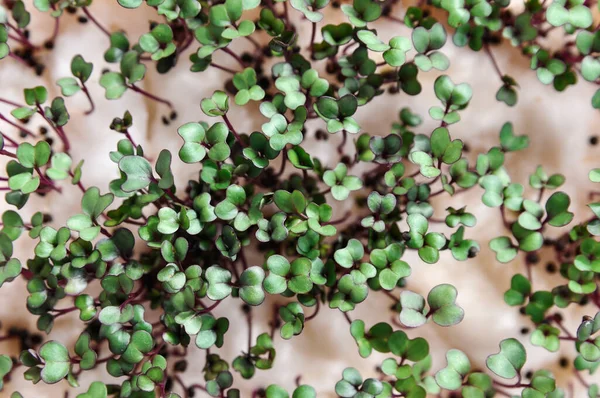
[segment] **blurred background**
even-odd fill
[[[473,98],[467,110],[461,113],[462,121],[449,129],[453,137],[468,143],[471,158],[497,144],[500,128],[507,120],[513,123],[516,134],[528,134],[531,140],[529,149],[508,156],[506,162],[515,182],[527,185],[527,177],[541,163],[549,174],[562,172],[568,179],[563,189],[570,194],[577,222],[591,215],[585,206],[592,187],[587,178],[588,170],[597,166],[598,148],[589,142],[596,135],[600,114],[591,107],[590,100],[596,88],[583,80],[562,93],[541,84],[521,54],[507,44],[491,48],[502,72],[515,78],[519,85],[519,103],[511,108],[495,100],[495,93],[502,84],[486,52],[454,47],[450,37],[442,51],[451,59],[451,66],[446,72],[455,83],[469,83],[473,89]],[[166,75],[159,75],[150,67],[141,87],[173,102],[178,118],[166,125],[161,118],[170,114],[167,108],[129,91],[118,101],[104,100],[104,91],[98,83],[103,68],[116,68],[103,61],[103,53],[108,46],[107,36],[90,23],[81,23],[77,15],[61,18],[60,33],[52,51],[47,51],[41,55],[46,68],[41,77],[10,58],[0,62],[0,95],[4,98],[22,102],[22,88],[45,85],[52,96],[61,95],[55,80],[70,75],[70,60],[77,54],[94,63],[94,71],[87,85],[96,104],[96,111],[85,117],[89,102],[80,93],[66,100],[71,118],[66,130],[73,147],[71,153],[75,162],[84,159],[83,178],[86,187],[96,186],[106,193],[109,181],[117,176],[117,170],[107,159],[121,136],[108,128],[111,120],[128,109],[134,117],[133,137],[152,158],[165,148],[176,154],[182,143],[175,129],[187,121],[210,120],[199,109],[201,99],[222,88],[230,75],[212,68],[202,73],[190,73],[187,56],[182,57],[176,68]],[[434,204],[439,217],[448,205],[458,207],[467,206],[477,217],[479,225],[466,233],[482,242],[482,250],[475,259],[458,263],[446,252],[436,265],[426,265],[410,253],[405,258],[411,265],[410,289],[424,295],[439,283],[453,283],[459,291],[458,302],[466,311],[464,321],[456,327],[442,328],[431,324],[408,332],[410,337],[421,336],[429,340],[434,358],[434,372],[445,365],[444,353],[451,348],[459,348],[469,355],[474,368],[484,368],[487,355],[497,352],[500,339],[515,337],[528,341],[521,333],[523,328],[531,328],[530,321],[502,301],[514,273],[525,271],[522,256],[509,264],[498,264],[486,241],[504,233],[499,211],[481,205],[479,188],[452,199],[438,195]],[[251,381],[236,381],[246,398],[254,388],[277,383],[291,390],[297,377],[316,388],[320,397],[332,397],[333,388],[345,366],[357,367],[365,378],[376,375],[375,366],[387,356],[375,353],[368,359],[361,359],[343,315],[338,310],[323,309],[316,319],[308,323],[303,333],[287,342],[276,336],[277,357],[273,371],[259,371]],[[388,134],[401,109],[408,106],[426,121],[414,132],[429,134],[438,124],[427,115],[428,108],[437,103],[432,87],[438,73],[419,73],[423,89],[419,96],[411,97],[404,94],[379,96],[368,106],[359,108],[356,118],[365,132],[378,135]],[[90,8],[95,18],[111,31],[125,30],[133,41],[148,31],[148,20],[159,20],[154,11],[145,6],[133,11],[122,9],[114,0],[96,0]],[[25,283],[19,279],[3,286],[0,292],[0,316],[3,331],[12,326],[35,328],[35,319],[25,308]],[[21,214],[26,218],[39,210],[52,214],[55,226],[64,225],[65,219],[80,209],[80,192],[75,188],[65,186],[63,195],[49,194],[44,198],[32,198]],[[572,382],[576,397],[584,396],[570,368],[559,368],[559,358],[574,359],[573,346],[564,344],[564,352],[551,355],[543,349],[526,344],[529,356],[524,371],[545,367],[556,373],[560,387],[567,389]],[[216,315],[229,317],[231,325],[220,354],[231,361],[246,345],[246,324],[239,301],[222,304],[215,311]],[[368,326],[381,321],[390,322],[392,301],[383,294],[371,294],[350,316],[363,319]],[[60,397],[67,386],[65,381],[52,386],[34,386],[22,379],[22,369],[18,369],[0,396],[7,396],[16,389],[26,397]],[[259,129],[264,120],[255,104],[239,108],[232,104],[231,120],[238,131],[249,133]],[[331,168],[337,163],[330,156],[341,137],[332,136],[326,145],[314,141],[314,131],[321,126],[318,120],[312,122],[305,142],[307,150]],[[57,319],[50,337],[72,346],[78,335],[81,324],[74,313]],[[51,35],[53,21],[30,6],[32,15],[31,40],[40,44]],[[203,352],[191,348],[188,369],[182,378],[188,383],[202,381]],[[558,281],[545,272],[546,258],[533,268],[534,288],[551,289]],[[268,322],[276,299],[270,298],[256,312],[255,335],[269,330]],[[377,25],[380,37],[386,41],[393,36],[410,34],[410,30],[397,22],[386,20]],[[196,175],[196,169],[175,160],[173,169],[179,188]],[[300,32],[300,45],[305,49],[310,39],[309,24],[302,23],[300,12],[290,9],[291,15]],[[584,313],[593,314],[591,309],[571,306],[564,324],[574,331]],[[110,380],[103,369],[82,373],[80,392],[85,391],[92,380]],[[17,256],[25,262],[35,246],[25,238],[18,241]],[[332,10],[320,24],[344,22],[346,18],[340,10]],[[0,342],[0,353],[18,355],[18,346],[10,341]],[[237,67],[227,55],[217,54],[214,60],[222,65]],[[402,18],[406,5],[396,5],[391,14]],[[338,202],[340,207],[333,209],[339,218],[350,204]],[[0,124],[3,133],[17,134],[10,125]],[[251,266],[262,264],[260,257],[250,257]],[[0,103],[0,111],[7,114],[12,108]],[[42,122],[34,118],[28,127],[33,129]],[[345,146],[347,153],[353,153],[352,141]],[[193,44],[187,53],[194,52],[198,45]]]

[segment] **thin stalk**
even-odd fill
[[[314,312],[309,316],[305,318],[305,322],[310,320],[316,317],[320,310],[320,301],[318,298],[316,302],[316,307]]]
[[[50,39],[51,42],[54,43],[58,35],[60,26],[60,21],[59,17],[56,17],[53,31],[52,35]]]
[[[52,126],[55,131],[56,132],[63,143],[64,149],[63,147],[64,152],[68,153],[70,149],[70,143],[66,135],[62,126],[58,126],[48,119],[45,114],[40,105],[38,104],[37,106],[38,114],[40,114],[49,125]]]
[[[140,94],[155,101],[166,105],[171,109],[173,109],[173,106],[171,102],[167,100],[163,99],[144,90],[132,84],[131,84],[127,86],[127,87]]]
[[[90,103],[91,107],[88,111],[84,112],[87,115],[91,114],[95,109],[95,105],[91,96],[84,82],[82,80],[81,85],[82,90],[88,99]]]
[[[238,142],[242,147],[246,147],[241,138],[231,123],[226,114],[223,114],[222,118],[228,127],[228,128],[232,133]]]
[[[27,47],[31,47],[32,46],[31,43],[30,43],[26,41],[22,38],[17,36],[15,36],[9,33],[8,36],[10,39],[14,40]]]
[[[0,103],[4,103],[15,107],[18,108],[25,107],[25,105],[20,104],[16,102],[2,98],[0,98]]]
[[[3,149],[1,150],[0,151],[0,155],[4,155],[12,158],[16,158],[18,157],[14,154]]]
[[[35,134],[28,129],[17,124],[13,122],[8,119],[2,114],[0,112],[0,120],[2,120],[14,127],[24,132],[28,135],[35,138],[36,136],[36,134]]]
[[[110,38],[110,32],[101,24],[97,21],[85,6],[81,8],[83,9],[82,10],[88,19],[95,25],[106,35]]]
[[[22,58],[11,52],[10,51],[9,56],[10,58],[15,60],[24,65],[28,68],[30,67],[29,63]]]
[[[252,345],[252,311],[251,307],[248,308],[250,308],[247,314],[248,334],[248,353],[250,353]]]
[[[242,68],[245,68],[245,65],[242,59],[236,54],[228,48],[226,47],[221,48],[221,50],[232,57],[239,63]]]
[[[310,46],[309,48],[312,56],[314,57],[314,44],[316,36],[317,25],[314,21],[312,24]]]
[[[484,48],[490,59],[496,72],[501,80],[503,80],[503,76],[504,76],[500,69],[498,64],[488,44],[484,44]]]
[[[36,46],[32,44],[29,40],[23,33],[21,29],[15,26],[9,22],[7,20],[6,24],[20,37],[26,46],[33,49],[37,48]]]
[[[3,133],[0,133],[4,139],[5,140],[7,141],[15,147],[18,147],[19,145],[16,141],[11,138]]]
[[[222,66],[213,62],[211,62],[210,65],[211,66],[223,71],[227,72],[231,74],[236,74],[237,72],[232,69],[228,68],[224,66]]]
[[[284,173],[287,162],[287,151],[284,147],[284,150],[282,156],[282,163],[279,171],[275,176],[275,178],[277,178],[281,176]]]

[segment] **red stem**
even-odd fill
[[[81,7],[83,12],[90,21],[95,25],[106,35],[110,38],[110,32],[96,20],[85,6]]]

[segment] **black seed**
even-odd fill
[[[468,258],[472,258],[476,257],[477,254],[479,250],[475,247],[470,247],[468,253]]]
[[[598,144],[599,138],[598,140],[598,136],[591,136],[589,139],[589,144],[594,146]]]
[[[177,117],[178,116],[176,111],[172,111],[169,116],[171,120],[175,120]]]
[[[565,357],[561,357],[559,361],[559,365],[563,368],[564,368],[568,367],[569,363],[569,360]]]
[[[232,94],[236,94],[237,92],[237,90],[231,79],[229,79],[225,84],[225,89],[228,93]]]
[[[530,264],[537,264],[540,260],[539,256],[537,253],[533,252],[526,254],[526,262]]]
[[[44,213],[43,216],[43,223],[49,223],[53,221],[53,217],[49,214],[48,213]]]
[[[27,132],[23,130],[20,130],[19,133],[20,138],[26,138],[27,136]]]
[[[520,307],[519,310],[520,314],[524,315],[526,314],[526,310],[525,307]]]
[[[559,313],[555,313],[553,317],[556,322],[562,322],[563,318],[563,316]]]
[[[340,8],[340,2],[338,1],[334,1],[331,3],[333,8]]]
[[[33,345],[37,345],[41,343],[43,340],[43,336],[37,333],[31,336],[31,342]]]
[[[170,123],[169,119],[165,116],[164,117],[163,115],[161,119],[163,124],[165,125],[169,125]]]
[[[75,7],[71,6],[70,6],[66,8],[66,12],[70,14],[74,14],[78,11],[77,10]]]
[[[525,327],[523,327],[520,331],[521,334],[525,335],[529,333],[529,328]]]
[[[84,16],[79,16],[77,19],[79,23],[80,23],[84,24],[88,22],[88,18]]]
[[[54,48],[54,42],[50,40],[49,40],[44,43],[44,47],[49,50],[50,50]]]
[[[47,128],[42,126],[42,127],[39,128],[39,131],[41,135],[46,135],[48,133],[48,129]]]
[[[43,73],[45,69],[45,65],[41,64],[36,64],[35,67],[35,72],[37,76],[41,76]]]
[[[546,271],[549,273],[555,273],[557,270],[556,264],[552,262],[549,262],[546,266]]]
[[[246,52],[244,52],[241,56],[241,58],[244,63],[249,64],[252,62],[253,62],[254,58],[250,53]]]
[[[258,85],[265,90],[267,90],[270,86],[270,80],[266,77],[261,77],[258,81]]]

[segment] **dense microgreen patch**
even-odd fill
[[[8,389],[17,368],[32,383],[63,384],[76,388],[90,380],[86,372],[102,367],[115,382],[95,381],[81,388],[79,398],[208,396],[234,398],[242,396],[238,382],[272,368],[285,369],[287,364],[276,353],[282,344],[293,344],[321,313],[346,317],[350,334],[361,357],[370,357],[375,351],[386,356],[373,373],[364,376],[350,363],[325,392],[306,384],[282,387],[277,379],[253,386],[246,396],[273,398],[330,396],[366,398],[445,396],[472,398],[507,396],[562,398],[571,387],[545,369],[528,370],[537,350],[573,352],[573,371],[590,398],[599,397],[599,384],[586,381],[600,367],[600,242],[600,203],[590,202],[587,218],[576,217],[562,174],[539,165],[524,181],[510,177],[511,152],[526,150],[530,141],[509,123],[490,127],[499,131],[497,145],[471,155],[453,125],[466,122],[465,110],[478,95],[492,95],[504,106],[518,105],[519,81],[501,72],[492,51],[504,38],[526,58],[540,81],[562,92],[581,78],[597,84],[600,78],[600,25],[594,22],[595,3],[578,0],[525,1],[525,7],[509,9],[505,0],[434,0],[406,8],[403,18],[394,16],[397,1],[358,0],[342,3],[326,0],[228,0],[211,3],[197,0],[118,0],[134,16],[155,11],[147,31],[135,38],[123,30],[108,31],[94,16],[92,0],[34,0],[33,7],[54,19],[55,34],[41,47],[30,33],[30,2],[11,0],[0,5],[0,60],[17,60],[41,76],[44,72],[42,51],[52,50],[61,21],[74,13],[107,36],[102,58],[72,54],[64,63],[71,71],[55,80],[57,87],[23,87],[23,99],[0,99],[10,110],[0,120],[18,128],[22,140],[1,132],[0,153],[6,160],[3,188],[6,204],[0,231],[0,287],[22,278],[28,294],[25,305],[40,332],[50,335],[56,320],[71,313],[78,336],[73,345],[12,326],[0,340],[18,339],[22,350],[18,358],[0,354],[0,389]],[[165,140],[180,139],[176,156],[166,149],[150,155],[132,137],[135,115],[124,109],[98,129],[121,137],[104,172],[116,176],[106,187],[86,186],[84,157],[70,150],[70,97],[84,94],[89,102],[88,116],[103,99],[92,97],[89,85],[99,84],[106,100],[117,100],[130,91],[158,104],[165,126],[175,123],[177,114],[170,101],[142,88],[149,67],[164,75],[177,65],[197,74],[214,67],[224,73],[222,87],[199,98],[200,120],[183,120],[165,131]],[[524,267],[506,280],[499,278],[508,312],[517,306],[525,317],[532,350],[512,336],[498,342],[498,350],[484,359],[451,347],[440,364],[429,352],[440,344],[418,336],[423,327],[453,327],[469,316],[461,306],[464,296],[450,283],[439,283],[424,292],[410,281],[413,271],[434,272],[448,260],[469,261],[488,246],[499,263],[522,262]],[[454,45],[488,53],[498,77],[496,93],[474,93],[468,82],[453,80],[446,50],[450,38]],[[404,106],[376,134],[364,130],[360,120],[371,117],[373,99],[382,95],[416,96],[425,91],[433,100],[421,115]],[[484,205],[503,223],[505,233],[484,243],[473,230],[480,214],[469,206],[435,203],[467,191],[478,192]],[[29,199],[35,195],[55,201],[78,188],[82,203],[63,221],[35,209]],[[366,300],[391,299],[392,321],[367,325],[352,312]],[[536,282],[531,272],[541,255],[555,257],[561,271],[553,286]],[[218,349],[231,342],[230,321],[237,317],[247,319],[248,340],[233,358]],[[230,117],[241,109],[260,112],[261,123],[241,132]],[[574,304],[587,305],[579,327],[565,323],[561,314]],[[204,352],[205,365],[182,376],[186,372],[188,347]],[[384,19],[407,28],[404,34],[384,37],[381,27]],[[195,170],[186,185],[171,170],[179,162]],[[269,325],[259,323],[253,315],[255,306],[269,307]],[[545,37],[550,31],[564,37],[564,46],[549,46]],[[17,253],[16,241],[33,240],[31,254]],[[34,116],[44,123],[39,135],[25,127]],[[421,74],[437,71],[433,87],[420,83]],[[319,160],[309,148],[317,140],[327,156]],[[299,36],[299,23],[308,25],[310,41]],[[590,170],[590,182],[600,183],[600,169]],[[600,109],[600,89],[591,100],[593,108]],[[225,53],[228,64],[216,62],[218,53]],[[220,303],[238,303],[241,311]],[[427,116],[435,127],[423,128]]]

